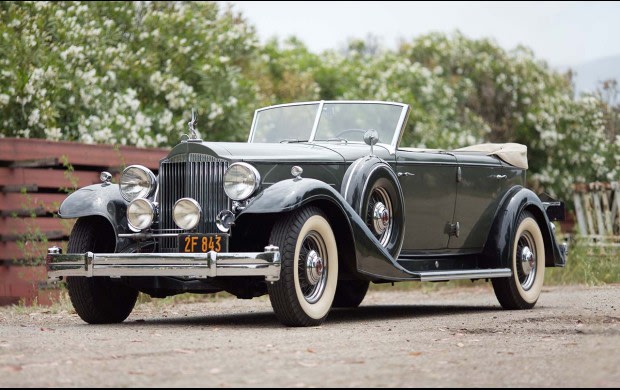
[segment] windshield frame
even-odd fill
[[[324,105],[327,104],[371,104],[390,105],[401,107],[401,112],[395,128],[393,136],[390,143],[379,143],[376,145],[381,145],[390,151],[390,153],[394,154],[401,139],[404,128],[410,112],[410,105],[398,102],[376,101],[334,100],[322,101],[312,101],[291,103],[275,105],[260,108],[255,111],[249,136],[247,142],[252,144],[255,134],[258,115],[263,111],[285,107],[305,105],[314,105],[319,104],[311,132],[308,140],[298,141],[306,143],[314,143]],[[347,140],[346,143],[364,143],[361,141],[351,141]],[[316,142],[330,142],[322,140]]]

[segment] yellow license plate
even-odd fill
[[[221,252],[228,252],[228,235],[222,234],[181,234],[179,237],[179,252],[184,253],[205,253],[210,251]]]

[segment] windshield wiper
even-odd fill
[[[308,142],[308,140],[290,139],[285,139],[278,142],[283,143],[297,143]]]

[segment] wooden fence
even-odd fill
[[[89,145],[71,142],[56,142],[34,139],[0,138],[0,304],[9,304],[24,301],[31,304],[35,299],[40,303],[47,304],[56,291],[47,287],[45,269],[41,264],[49,246],[56,245],[66,248],[66,242],[74,221],[59,219],[56,214],[60,204],[73,189],[100,182],[99,173],[104,170],[114,173],[116,182],[120,173],[126,165],[141,164],[157,172],[159,160],[167,154],[168,149],[143,149],[132,147],[115,147],[107,145]]]
[[[573,198],[580,235],[589,238],[598,243],[605,243],[614,245],[620,243],[620,182],[606,183],[597,182],[586,184],[577,184],[573,186]]]

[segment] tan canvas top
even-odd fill
[[[488,155],[494,155],[509,164],[524,169],[528,169],[527,151],[527,147],[524,145],[516,143],[485,143],[483,144],[479,144],[457,149],[454,150],[456,151],[479,152]]]

